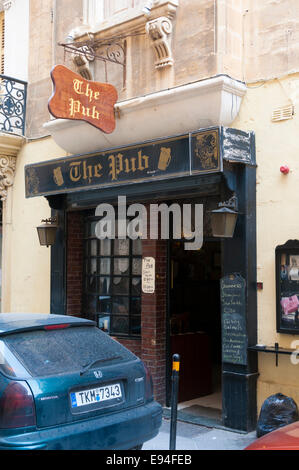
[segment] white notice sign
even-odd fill
[[[150,294],[155,292],[155,259],[152,257],[146,257],[142,259],[142,289],[143,293],[147,293]]]

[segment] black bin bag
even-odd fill
[[[260,437],[274,430],[296,421],[299,419],[297,406],[295,402],[292,398],[286,396],[280,393],[278,393],[268,397],[264,402],[261,409],[257,425],[257,437]]]

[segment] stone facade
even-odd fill
[[[221,74],[227,74],[233,78],[247,82],[265,80],[296,71],[297,63],[296,19],[299,13],[296,0],[281,0],[274,3],[270,0],[263,2],[256,0],[180,0],[180,2],[154,2],[163,5],[163,9],[156,8],[149,18],[142,14],[129,21],[124,14],[122,24],[113,21],[111,27],[93,31],[95,39],[105,39],[126,34],[126,48],[125,86],[123,86],[123,70],[121,66],[107,62],[106,67],[102,61],[96,60],[91,65],[92,74],[95,80],[102,81],[107,80],[118,88],[119,101]],[[51,2],[43,2],[32,0],[30,4],[30,22],[39,26],[30,30],[29,80],[27,133],[29,137],[41,136],[45,133],[41,125],[48,120],[47,102],[51,94],[51,82],[48,73],[55,64],[62,63],[76,70],[69,53],[65,54],[63,48],[59,43],[65,43],[67,35],[71,33],[78,36],[78,41],[86,38],[83,32],[91,29],[84,22],[84,1],[60,0],[58,9],[54,11]],[[154,34],[158,34],[166,52],[165,67],[157,66],[157,62]],[[159,26],[163,17],[167,26],[165,30]],[[57,25],[54,27],[54,14]],[[152,33],[148,33],[150,24]]]

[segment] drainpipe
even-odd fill
[[[52,32],[52,66],[54,67],[56,64],[56,55],[57,35],[57,0],[53,0],[53,5],[51,15],[52,13],[52,21],[53,25]]]

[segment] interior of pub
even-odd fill
[[[180,240],[171,240],[170,257],[170,344],[171,354],[179,353],[181,357],[179,389],[179,409],[194,414],[220,417],[222,404],[221,399],[221,321],[220,298],[221,258],[221,242],[214,239],[205,239],[200,250],[184,250],[184,242]]]

